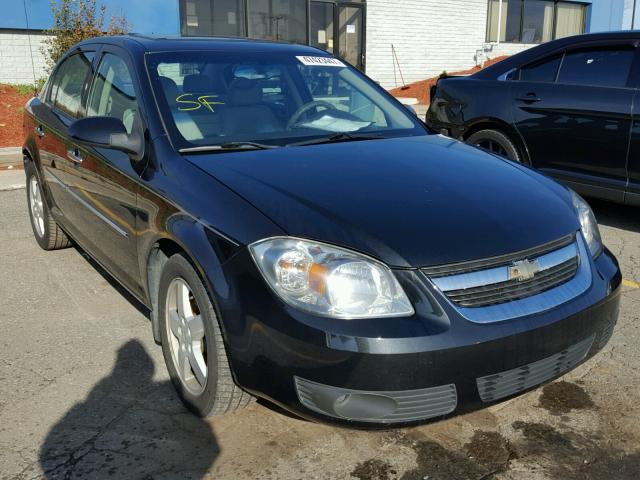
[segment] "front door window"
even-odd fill
[[[122,121],[128,133],[132,132],[138,109],[133,84],[133,80],[128,67],[124,60],[107,52],[102,59],[90,93],[87,111],[87,116],[107,116],[116,118]]]

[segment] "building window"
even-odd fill
[[[283,40],[298,43],[307,43],[307,4],[306,0],[247,0],[248,36],[252,38],[279,40]]]
[[[559,2],[557,6],[554,38],[561,38],[579,33],[583,33],[585,30],[585,11],[586,7],[583,5],[564,2]]]
[[[245,36],[245,29],[243,0],[180,0],[181,16],[181,27],[182,35],[187,36]]]
[[[487,41],[494,42],[498,41],[517,43],[539,43],[572,35],[584,33],[586,5],[579,3],[562,1],[546,0],[489,0],[488,9],[487,34]]]

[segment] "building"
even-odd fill
[[[640,19],[640,2],[633,0],[409,0],[402,1],[376,0],[97,0],[107,6],[107,15],[125,15],[135,33],[163,35],[214,35],[277,39],[310,44],[339,55],[363,70],[387,89],[437,75],[443,71],[465,70],[492,57],[512,54],[544,41],[579,33],[633,28]],[[0,21],[0,83],[30,83],[46,74],[46,67],[41,50],[43,32],[53,24],[49,0],[5,0]]]

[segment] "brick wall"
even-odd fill
[[[438,75],[444,70],[451,72],[467,69],[476,65],[476,51],[483,48],[486,40],[487,10],[488,0],[407,0],[400,2],[389,0],[367,0],[366,41],[367,73],[387,89],[402,85],[397,66],[395,77],[391,45],[394,45],[405,82],[409,83]],[[514,54],[531,46],[520,44],[501,44],[488,53],[489,57]]]
[[[0,83],[19,84],[34,84],[34,66],[35,68],[35,80],[40,78],[46,76],[47,72],[45,59],[41,51],[42,43],[46,36],[41,33],[33,31],[29,33],[19,30],[0,30]],[[33,66],[31,60],[33,55]]]

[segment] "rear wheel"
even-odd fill
[[[27,199],[32,229],[36,240],[40,247],[46,250],[52,250],[66,248],[70,246],[71,242],[65,233],[57,224],[51,215],[43,194],[42,186],[40,184],[34,168],[32,164],[28,163],[25,167],[26,179]]]
[[[237,386],[232,377],[222,336],[214,308],[207,292],[199,276],[189,261],[182,254],[176,254],[169,259],[165,265],[160,279],[158,305],[163,355],[172,381],[181,399],[190,410],[203,417],[222,414],[246,406],[253,398]]]
[[[502,156],[514,161],[521,162],[522,158],[516,146],[510,138],[500,131],[491,129],[485,129],[474,133],[467,138],[466,143],[483,148],[491,152]]]

